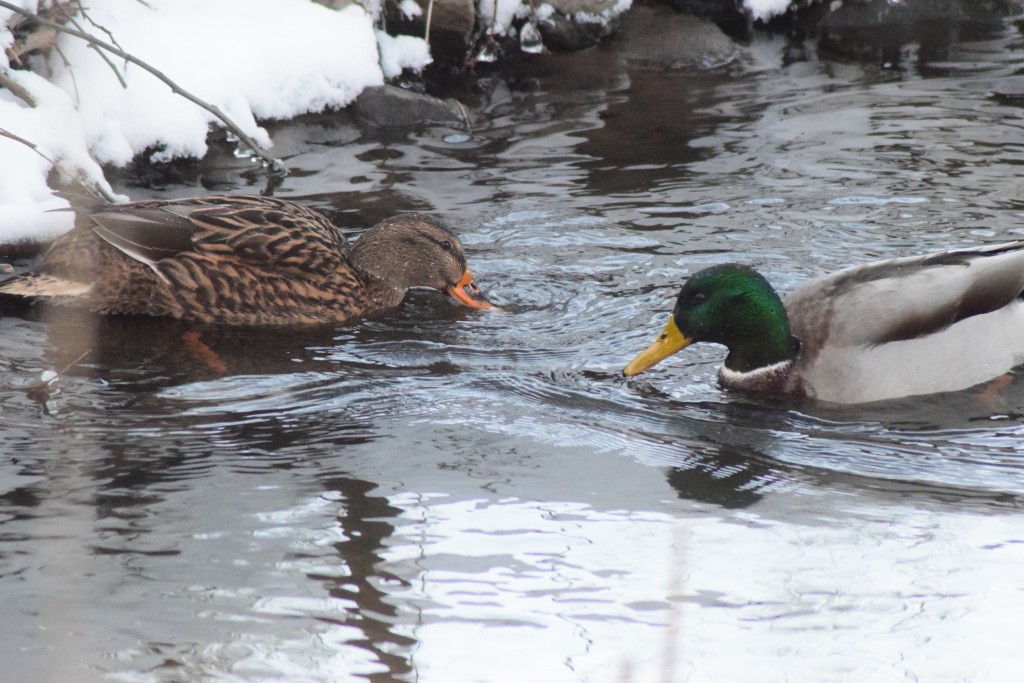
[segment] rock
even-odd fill
[[[950,44],[955,34],[955,25],[965,18],[957,0],[929,0],[935,4],[927,12],[913,3],[842,3],[826,14],[820,25],[820,47],[844,56],[870,60],[878,60],[895,64],[899,59],[902,45],[921,40],[926,30],[934,34],[925,37],[926,42]]]
[[[949,47],[955,43],[978,38],[1001,27],[1004,18],[1021,9],[1020,0],[872,0],[842,0],[835,2],[814,2],[810,0],[800,0],[792,4],[788,15],[772,23],[788,22],[801,35],[818,35],[818,45],[825,51],[842,57],[896,64],[900,59],[903,46],[913,43],[919,44],[918,57],[922,63],[947,57]]]
[[[350,106],[353,113],[363,121],[379,127],[411,127],[423,125],[439,125],[462,126],[467,122],[463,108],[454,100],[442,100],[426,95],[413,92],[394,86],[385,85],[365,89]]]
[[[664,4],[681,13],[712,21],[727,34],[732,37],[748,39],[751,34],[750,22],[742,2],[735,0],[726,1],[720,0],[663,0]]]
[[[536,7],[535,16],[536,26],[539,30],[544,44],[548,49],[574,51],[593,46],[616,31],[621,24],[623,16],[631,3],[618,0],[548,0]]]
[[[673,68],[697,66],[707,68],[729,63],[737,57],[737,45],[713,22],[688,15],[678,13],[663,7],[635,6],[624,23],[621,39],[621,51],[629,61],[644,65],[665,68]]]
[[[476,8],[473,0],[435,0],[431,9],[429,0],[387,0],[384,7],[386,25],[390,33],[427,37],[427,22],[428,12],[430,17],[429,36],[432,57],[437,61],[460,64],[464,62],[472,43],[472,38],[476,20]],[[412,6],[418,7],[418,13],[407,14],[405,9]]]

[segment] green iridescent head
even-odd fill
[[[765,278],[750,267],[733,264],[724,264],[701,270],[690,277],[680,290],[672,316],[659,338],[652,345],[625,368],[624,373],[629,376],[644,371],[668,356],[697,341],[724,344],[730,351],[724,365],[732,370],[744,372],[792,358],[799,346],[791,334],[788,317],[781,299]]]

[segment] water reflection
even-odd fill
[[[386,551],[385,542],[395,531],[393,524],[386,521],[399,515],[403,510],[390,504],[387,496],[371,495],[375,484],[356,479],[335,477],[322,482],[325,491],[338,492],[341,504],[339,522],[346,538],[333,545],[347,570],[344,577],[318,575],[315,571],[307,575],[312,580],[322,582],[326,591],[332,598],[351,605],[338,625],[357,628],[364,634],[363,638],[348,641],[350,645],[366,650],[372,660],[383,665],[384,671],[371,673],[366,677],[371,681],[391,681],[413,673],[412,658],[416,639],[398,633],[395,627],[400,612],[390,597],[394,591],[408,588],[408,582],[380,566]]]
[[[780,477],[774,469],[750,458],[749,452],[731,450],[727,447],[716,448],[715,456],[691,467],[671,467],[667,473],[667,481],[682,498],[714,504],[729,509],[737,509],[752,506],[771,490],[772,486]]]

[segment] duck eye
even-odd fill
[[[441,244],[442,248],[446,251],[451,252],[455,252],[454,246],[450,240],[444,240]]]

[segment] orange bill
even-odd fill
[[[651,345],[624,368],[623,373],[627,376],[635,375],[648,369],[669,356],[681,350],[693,342],[683,335],[676,324],[674,317],[670,317],[661,334]]]
[[[487,309],[502,310],[486,299],[474,281],[469,269],[467,268],[459,282],[455,285],[446,288],[446,294],[454,299],[463,305],[477,309]]]

